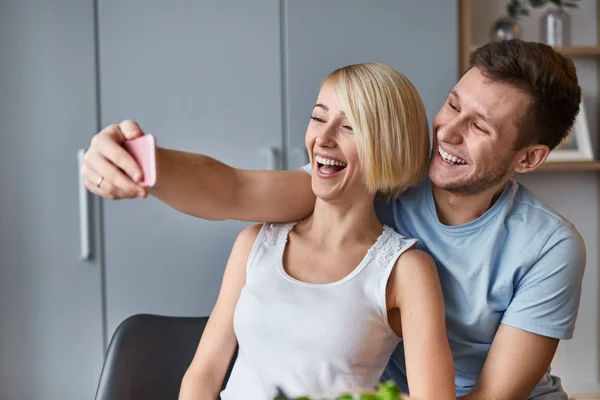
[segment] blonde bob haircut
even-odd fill
[[[402,74],[389,66],[378,63],[367,63],[346,66],[338,69],[329,74],[323,82],[334,85],[337,102],[352,124],[365,184],[370,192],[389,199],[396,197],[407,188],[416,184],[424,177],[428,167],[430,145],[427,118],[423,101],[413,84]]]

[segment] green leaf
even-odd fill
[[[376,393],[368,393],[366,394],[361,394],[359,397],[360,400],[379,400],[382,398]]]
[[[400,399],[400,393],[398,388],[392,380],[380,383],[377,385],[379,398],[381,400],[396,400]]]

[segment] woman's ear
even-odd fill
[[[543,145],[531,145],[526,147],[518,152],[517,157],[516,163],[514,167],[515,172],[520,173],[525,173],[530,172],[534,170],[540,166],[547,158],[550,152],[549,146]]]

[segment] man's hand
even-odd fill
[[[501,324],[494,339],[481,373],[475,385],[469,394],[460,398],[462,400],[510,400],[527,399],[550,365],[558,345],[559,339],[542,336],[518,329],[507,325]]]
[[[147,197],[147,190],[139,184],[141,177],[141,171],[136,161],[122,146],[125,141],[142,136],[143,132],[137,123],[130,120],[126,120],[117,125],[110,125],[97,134],[92,138],[90,147],[85,154],[82,169],[82,175],[88,190],[106,199],[119,199],[141,197]]]

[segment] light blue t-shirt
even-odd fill
[[[569,222],[537,198],[521,184],[511,180],[493,206],[476,220],[459,226],[448,226],[441,223],[437,216],[431,182],[427,179],[421,184],[403,193],[397,200],[389,202],[376,202],[377,213],[382,222],[394,227],[401,235],[419,239],[419,248],[432,256],[437,266],[445,301],[447,330],[455,365],[457,396],[465,395],[470,391],[479,376],[497,330],[501,323],[537,334],[559,339],[572,339],[578,309],[586,256],[584,244],[580,235]],[[392,356],[384,377],[394,379],[404,391],[408,391],[402,342]],[[568,398],[557,394],[562,391],[559,379],[551,375],[549,370],[530,396],[549,399]]]

